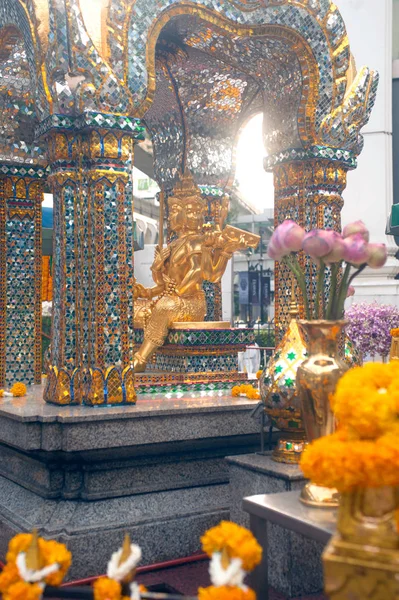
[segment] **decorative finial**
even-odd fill
[[[120,566],[127,561],[131,554],[131,542],[130,537],[128,533],[126,533],[124,539],[123,545],[122,548],[122,552],[119,561],[119,566]]]
[[[297,318],[299,315],[299,309],[298,305],[296,301],[295,286],[295,281],[293,277],[292,279],[291,300],[289,313],[292,318]]]
[[[34,571],[39,571],[43,567],[43,563],[42,558],[40,552],[38,541],[38,533],[37,529],[33,529],[32,534],[32,539],[30,544],[26,551],[26,566],[30,569]]]

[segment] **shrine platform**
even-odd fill
[[[0,398],[0,559],[4,559],[9,538],[16,533],[37,527],[43,536],[65,542],[72,551],[74,559],[69,578],[74,579],[104,572],[110,555],[120,543],[126,530],[143,549],[143,565],[190,555],[200,548],[200,537],[206,529],[229,517],[230,498],[228,465],[224,457],[253,452],[259,445],[258,423],[250,417],[255,404],[244,398],[233,398],[221,392],[190,392],[139,397],[137,404],[132,406],[98,407],[73,406],[63,407],[45,403],[42,398],[43,386],[32,386],[25,398]]]

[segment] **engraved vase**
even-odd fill
[[[296,379],[297,392],[301,402],[302,416],[308,442],[311,442],[318,438],[333,433],[335,429],[335,421],[330,402],[335,390],[338,381],[347,370],[348,366],[339,354],[339,346],[343,338],[342,334],[346,321],[331,321],[315,320],[313,321],[300,321],[300,326],[307,340],[308,357],[298,368]],[[301,502],[313,506],[325,507],[338,506],[339,494],[334,490],[308,483],[301,492]]]
[[[325,579],[325,592],[331,600],[350,600],[354,599],[383,600],[399,598],[399,537],[396,519],[399,507],[399,488],[389,487],[357,489],[342,494],[338,515],[337,532],[330,541],[323,556]]]

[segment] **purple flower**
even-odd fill
[[[355,303],[346,311],[345,316],[349,323],[347,329],[347,333],[358,349],[365,356],[369,355],[372,356],[378,355],[384,357],[388,356],[391,344],[391,339],[390,330],[399,326],[399,310],[396,306],[380,304],[375,302],[371,304],[363,303]]]

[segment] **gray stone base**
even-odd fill
[[[64,542],[73,553],[73,562],[68,578],[73,579],[105,573],[107,563],[111,555],[122,543],[124,535],[127,531],[133,541],[141,546],[143,553],[143,565],[190,555],[200,549],[200,537],[210,527],[229,517],[229,495],[228,485],[218,485],[124,497],[90,502],[45,499],[0,476],[1,519],[0,528],[0,555],[5,557],[10,537],[22,531],[31,531],[35,526],[44,537]]]
[[[154,399],[139,399],[137,406],[103,407],[59,407],[44,404],[39,387],[25,399],[15,399],[11,402],[0,400],[0,559],[4,559],[9,539],[17,532],[38,528],[41,535],[65,542],[74,555],[69,578],[74,579],[103,573],[110,556],[120,545],[126,531],[143,549],[143,565],[186,556],[200,549],[200,538],[206,529],[229,517],[230,497],[228,465],[225,460],[225,455],[252,452],[259,444],[258,425],[251,417],[253,402],[219,395],[202,396],[193,394],[181,398],[160,396]]]
[[[289,598],[297,596],[320,592],[323,588],[323,578],[321,556],[323,546],[296,533],[288,531],[277,525],[268,523],[268,543],[269,584],[281,593]],[[305,480],[299,467],[295,465],[284,464],[273,461],[270,455],[249,454],[226,458],[229,464],[231,505],[230,518],[239,524],[249,527],[249,515],[242,510],[242,501],[244,497],[260,494],[270,494],[288,491],[299,490],[304,486]]]

